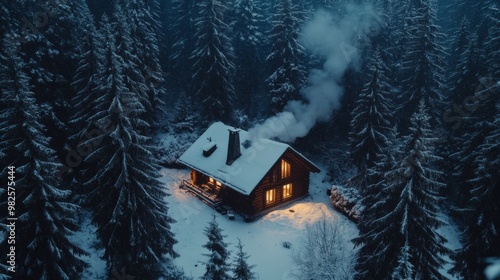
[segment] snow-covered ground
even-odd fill
[[[171,226],[179,243],[174,247],[181,256],[173,261],[185,271],[187,276],[193,276],[195,279],[203,275],[205,267],[202,263],[207,258],[202,255],[209,252],[201,246],[206,243],[207,239],[203,232],[214,213],[219,224],[226,236],[225,241],[230,243],[230,250],[234,251],[237,238],[241,239],[245,250],[250,256],[248,263],[256,265],[255,270],[260,279],[291,279],[290,272],[292,265],[292,256],[294,248],[298,248],[305,232],[306,225],[316,221],[323,216],[340,223],[346,241],[350,244],[350,240],[358,234],[356,226],[350,221],[331,208],[326,189],[332,187],[327,183],[322,182],[324,174],[311,174],[310,196],[283,208],[272,212],[252,223],[245,223],[238,215],[233,222],[225,216],[218,213],[195,197],[179,187],[180,180],[190,178],[187,170],[163,169],[162,174],[162,180],[165,184],[167,191],[170,195],[167,199],[169,207],[169,214],[178,221]],[[288,242],[292,244],[290,249],[283,248],[283,242]]]
[[[346,244],[352,247],[351,239],[358,236],[356,225],[331,207],[326,191],[332,185],[322,181],[325,173],[311,174],[310,196],[278,210],[271,212],[253,223],[246,223],[238,215],[234,221],[229,220],[227,215],[221,215],[198,199],[179,187],[181,180],[189,180],[189,174],[188,170],[168,169],[163,169],[161,181],[165,184],[166,192],[170,195],[166,198],[169,208],[169,215],[178,221],[172,225],[172,229],[178,242],[174,247],[181,256],[173,261],[178,266],[184,270],[187,276],[191,276],[196,279],[203,275],[205,267],[202,263],[207,258],[202,255],[209,252],[201,246],[206,243],[207,239],[203,231],[215,212],[216,219],[226,236],[225,240],[234,254],[237,237],[241,239],[245,250],[250,256],[248,263],[256,265],[254,270],[260,279],[292,279],[290,273],[293,266],[292,255],[295,249],[300,247],[301,241],[305,234],[306,225],[314,222],[324,216],[340,224],[342,234]],[[90,220],[86,219],[79,234],[73,237],[76,244],[81,244],[90,255],[81,257],[91,265],[82,275],[82,279],[105,279],[105,262],[100,258],[105,250],[96,248],[95,226],[90,224]],[[450,220],[443,214],[439,217],[449,224],[439,229],[440,233],[448,239],[446,246],[453,250],[460,247],[457,228]],[[440,271],[450,279],[455,279],[446,272],[452,267],[451,260],[446,256],[445,258],[449,263]],[[288,242],[292,245],[290,249],[284,248],[283,242]],[[117,272],[122,273],[122,268],[117,268]],[[351,249],[351,255],[355,249]]]
[[[453,251],[458,250],[461,246],[459,233],[458,226],[445,214],[440,212],[440,219],[447,224],[437,230],[441,235],[447,239],[445,246],[449,249]],[[452,276],[448,271],[453,267],[454,263],[449,256],[444,256],[445,261],[447,262],[440,271],[442,275],[446,276],[449,279],[457,279]]]

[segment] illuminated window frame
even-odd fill
[[[292,189],[293,191],[292,184],[290,183],[288,184],[283,185],[283,197],[284,199],[289,198],[292,196]]]
[[[209,177],[208,183],[214,187],[215,187],[216,190],[220,191],[222,187],[222,183],[220,181],[213,179],[215,178]]]
[[[276,189],[270,189],[266,191],[266,205],[268,205],[272,204],[276,202]]]
[[[281,179],[289,178],[291,175],[291,164],[286,161],[282,159],[281,162]]]

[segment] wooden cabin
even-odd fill
[[[294,149],[287,144],[265,139],[252,139],[248,132],[231,127],[217,121],[209,127],[188,149],[177,161],[191,169],[191,180],[182,185],[208,204],[215,208],[227,205],[249,219],[255,218],[276,208],[308,195],[310,172],[320,172],[319,168]]]

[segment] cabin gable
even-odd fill
[[[309,185],[309,175],[311,171],[307,165],[299,158],[295,156],[291,150],[287,150],[276,162],[273,166],[259,183],[249,197],[252,203],[253,213],[258,213],[288,202],[308,195]]]

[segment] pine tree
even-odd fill
[[[162,99],[165,97],[164,78],[165,75],[160,64],[159,32],[161,31],[158,16],[158,4],[154,5],[154,2],[147,4],[143,1],[137,0],[131,0],[126,2],[123,8],[126,15],[127,21],[122,23],[130,26],[130,33],[131,39],[135,42],[138,61],[138,68],[144,78],[145,92],[148,102],[144,104],[146,108],[143,119],[149,123],[153,129],[158,127],[160,118],[164,112],[164,103]],[[150,109],[145,105],[150,104]]]
[[[488,14],[490,28],[485,44],[485,49],[491,51],[490,55],[492,59],[487,61],[486,67],[490,75],[479,80],[481,84],[476,89],[470,103],[469,116],[463,126],[469,138],[462,149],[458,149],[457,155],[462,155],[468,152],[467,157],[459,158],[459,162],[462,167],[458,173],[460,180],[466,180],[460,185],[469,192],[464,194],[467,199],[466,204],[459,210],[463,217],[465,228],[462,240],[463,247],[457,251],[454,257],[456,264],[452,271],[457,275],[469,279],[479,278],[483,276],[481,266],[479,262],[482,258],[500,255],[499,233],[500,229],[500,220],[496,214],[500,209],[500,204],[495,198],[500,195],[499,179],[500,161],[499,155],[500,151],[498,140],[500,136],[500,99],[498,95],[498,81],[500,81],[500,67],[498,63],[499,52],[495,47],[500,47],[500,36],[497,29],[500,25],[500,11],[495,5],[491,5]]]
[[[387,77],[391,77],[391,86],[398,89],[401,85],[400,76],[401,59],[404,53],[403,47],[404,45],[403,26],[404,28],[402,12],[406,1],[378,0],[376,6],[378,18],[375,26],[376,30],[371,34],[365,34],[371,37],[372,47],[375,51],[379,50],[381,58],[387,69],[386,74]]]
[[[271,72],[270,76],[266,79],[271,97],[271,108],[273,112],[281,112],[289,100],[296,100],[300,98],[299,91],[304,86],[306,79],[306,73],[303,61],[305,57],[305,49],[298,41],[300,19],[298,13],[297,6],[290,0],[284,0],[278,2],[276,6],[276,11],[271,19],[272,23],[272,28],[269,33],[269,39],[272,43],[270,54],[266,58],[267,66]]]
[[[488,70],[493,78],[497,83],[500,79],[500,29],[500,4],[492,2],[487,8],[487,17],[488,35],[486,39],[485,46],[487,57],[486,61],[488,66]],[[496,86],[493,82],[491,86]],[[498,83],[496,87],[498,90]]]
[[[432,137],[429,122],[429,117],[426,112],[424,100],[419,103],[418,111],[411,117],[410,134],[404,138],[405,147],[402,153],[403,157],[395,171],[401,176],[400,180],[396,180],[389,186],[400,190],[398,206],[391,213],[401,226],[400,235],[396,240],[403,243],[399,246],[409,246],[410,262],[416,268],[413,277],[420,279],[444,279],[439,270],[444,263],[441,255],[449,253],[444,246],[446,239],[435,230],[444,223],[438,217],[439,203],[442,199],[439,194],[445,186],[440,180],[443,174],[433,168],[433,163],[440,158],[432,154],[431,148],[436,139]]]
[[[458,207],[463,207],[467,196],[468,188],[464,182],[471,178],[467,174],[473,168],[469,165],[473,163],[473,159],[467,162],[462,161],[464,157],[470,157],[470,153],[477,145],[476,140],[480,141],[479,137],[471,135],[471,126],[474,121],[469,121],[470,113],[464,105],[465,100],[474,96],[476,90],[480,84],[480,73],[482,72],[480,64],[480,51],[478,47],[477,37],[469,33],[468,22],[464,20],[460,29],[455,35],[453,39],[453,51],[451,54],[450,74],[448,84],[449,91],[447,96],[448,108],[443,114],[443,119],[445,126],[448,130],[449,143],[444,143],[449,164],[448,170],[452,184],[456,185],[450,196]]]
[[[256,279],[255,273],[251,270],[256,266],[254,265],[248,265],[247,261],[249,257],[247,253],[243,251],[243,246],[240,239],[238,237],[237,251],[238,249],[237,254],[235,258],[234,259],[234,263],[232,268],[233,276],[233,280],[251,280]]]
[[[479,278],[483,276],[482,268],[479,261],[484,257],[500,255],[499,233],[500,229],[500,221],[496,214],[500,209],[500,205],[495,197],[500,194],[499,181],[500,173],[499,146],[498,141],[500,133],[498,128],[500,124],[500,99],[498,95],[498,81],[500,81],[500,67],[498,63],[500,40],[498,29],[500,25],[500,11],[496,5],[491,4],[487,9],[488,35],[485,39],[483,52],[488,52],[488,58],[483,66],[488,74],[479,79],[479,84],[471,95],[465,108],[466,115],[462,116],[459,128],[464,133],[462,146],[456,144],[456,152],[455,156],[458,167],[455,176],[464,197],[464,205],[458,205],[458,213],[465,226],[462,241],[463,247],[456,251],[454,258],[456,263],[451,272],[466,279]]]
[[[4,41],[4,51],[5,55],[1,55],[2,65],[0,69],[1,96],[0,129],[0,153],[4,156],[7,164],[1,174],[7,174],[7,166],[15,166],[15,195],[16,199],[15,212],[11,214],[18,219],[15,223],[17,233],[15,242],[16,250],[16,278],[23,279],[75,279],[87,265],[79,256],[87,253],[71,242],[69,238],[78,228],[78,220],[77,215],[79,207],[70,201],[71,192],[60,187],[55,176],[58,166],[54,151],[49,146],[50,138],[46,136],[46,130],[40,121],[41,111],[35,100],[29,78],[24,72],[26,65],[22,59],[15,53],[17,49],[15,35],[9,34]],[[9,244],[7,239],[2,239],[0,246],[4,252],[8,252]],[[3,227],[9,222],[2,216]]]
[[[381,171],[392,165],[385,174],[382,181],[370,186],[370,192],[373,197],[362,203],[370,206],[362,212],[368,214],[360,224],[360,237],[354,239],[355,244],[363,246],[359,250],[355,279],[387,279],[391,274],[407,277],[411,279],[445,279],[438,271],[444,262],[441,256],[449,252],[443,245],[446,239],[435,231],[443,223],[437,215],[439,202],[443,199],[438,195],[444,185],[440,180],[441,172],[433,169],[433,162],[440,159],[431,153],[433,140],[424,103],[421,100],[418,110],[411,118],[410,134],[404,137],[404,144],[401,152],[396,152],[397,162],[391,164],[391,160],[384,160],[387,164]]]
[[[383,65],[379,54],[376,51],[370,71],[370,80],[364,87],[356,104],[356,108],[352,111],[351,130],[350,136],[351,146],[351,157],[353,161],[358,168],[358,172],[363,173],[368,168],[374,166],[376,154],[380,153],[388,144],[389,140],[386,136],[391,134],[391,124],[390,120],[392,103],[389,99],[390,96],[388,80],[385,74],[386,69]]]
[[[407,241],[401,249],[396,268],[393,273],[392,275],[392,279],[405,280],[411,280],[415,278],[413,278],[414,272],[414,268],[410,261],[411,257],[410,250]],[[408,237],[406,237],[406,240],[408,240]]]
[[[83,183],[83,187],[88,189],[88,204],[94,210],[93,221],[98,227],[97,234],[105,250],[104,258],[108,261],[108,270],[118,270],[127,266],[127,273],[140,276],[145,279],[157,279],[164,274],[163,262],[165,253],[173,257],[179,256],[172,247],[176,242],[169,226],[174,220],[168,216],[168,208],[164,201],[165,195],[162,184],[158,181],[159,173],[159,166],[155,156],[156,149],[147,144],[152,140],[140,133],[147,129],[148,124],[141,118],[144,108],[139,97],[128,86],[134,85],[126,82],[132,72],[128,72],[124,65],[130,63],[131,57],[122,53],[117,47],[116,36],[113,29],[104,15],[103,26],[107,44],[104,53],[103,64],[99,73],[99,85],[96,89],[99,97],[90,106],[95,109],[88,121],[103,129],[101,134],[94,135],[80,144],[100,143],[85,159],[87,168],[82,176],[89,179]],[[129,264],[135,265],[130,269]]]
[[[74,94],[74,90],[70,85],[78,65],[77,57],[81,50],[80,39],[84,37],[86,32],[86,27],[91,21],[91,16],[86,1],[72,1],[55,0],[51,1],[35,3],[20,1],[18,9],[23,13],[17,18],[21,19],[25,17],[29,23],[27,28],[19,28],[22,37],[19,53],[25,60],[30,71],[25,73],[30,77],[37,102],[42,106],[41,115],[41,123],[48,127],[47,136],[52,138],[51,145],[58,152],[64,152],[63,146],[67,137],[67,122],[73,111],[70,101]],[[23,20],[23,26],[27,23]]]
[[[194,94],[191,82],[192,76],[192,64],[188,63],[193,52],[197,37],[194,35],[196,31],[195,22],[196,15],[198,14],[198,5],[196,5],[197,1],[193,0],[172,0],[171,15],[173,21],[170,25],[171,27],[170,31],[173,35],[172,39],[173,43],[170,49],[169,62],[169,69],[172,74],[172,83],[178,83],[179,87],[190,95]]]
[[[259,31],[262,19],[261,10],[258,2],[251,0],[237,0],[235,3],[235,20],[232,24],[234,45],[236,61],[236,69],[237,73],[235,81],[235,87],[239,97],[239,106],[243,109],[245,113],[253,113],[255,107],[258,92],[260,87],[259,82],[262,77],[262,69],[263,65],[259,50],[262,48],[262,33]]]
[[[452,272],[466,279],[476,279],[482,277],[482,265],[480,265],[480,260],[486,257],[500,255],[500,244],[499,240],[500,224],[500,219],[497,214],[500,210],[500,204],[496,198],[500,195],[499,173],[500,167],[500,146],[498,142],[500,135],[500,118],[497,112],[496,125],[496,129],[485,139],[485,143],[478,147],[479,151],[476,153],[474,176],[470,181],[471,188],[469,194],[467,194],[469,202],[463,211],[469,219],[462,238],[463,248],[459,249],[454,257],[456,264]]]
[[[444,86],[443,68],[444,66],[443,57],[445,53],[443,47],[439,44],[443,36],[439,31],[439,27],[435,23],[435,10],[433,1],[410,0],[405,21],[406,30],[405,36],[407,41],[405,47],[405,54],[402,61],[402,69],[404,77],[402,82],[403,90],[400,100],[399,118],[400,120],[400,131],[405,133],[408,127],[410,116],[415,112],[420,100],[424,100],[430,107],[431,125],[436,125],[440,121],[443,98],[442,90]]]
[[[6,4],[11,4],[12,6],[12,3],[5,1],[4,1],[0,3],[0,38],[4,38],[4,35],[8,30],[12,30],[12,25],[11,20],[12,16],[9,8],[11,8]]]
[[[449,76],[448,88],[451,89],[448,95],[449,102],[452,104],[450,107],[454,104],[461,103],[468,96],[472,95],[479,82],[479,77],[481,70],[479,63],[480,56],[477,39],[474,35],[469,33],[468,20],[464,20],[460,29],[455,35],[453,39],[453,52],[451,53],[450,66],[452,70],[451,74]],[[452,118],[445,112],[443,119],[454,126],[456,125]],[[452,130],[456,130],[456,127],[452,127]]]
[[[208,280],[228,280],[232,278],[228,275],[229,267],[228,262],[230,253],[227,248],[228,244],[224,242],[225,235],[223,235],[218,223],[217,222],[213,214],[213,219],[209,223],[209,225],[205,228],[204,232],[208,239],[207,243],[202,246],[211,252],[203,255],[208,256],[208,261],[204,263],[206,267],[205,273],[201,279]]]
[[[75,94],[71,101],[74,112],[70,121],[71,131],[74,136],[70,138],[74,140],[78,140],[83,136],[81,135],[88,127],[87,120],[90,116],[92,109],[89,105],[94,100],[98,98],[96,91],[99,68],[104,58],[101,51],[104,47],[105,38],[101,32],[97,32],[97,29],[92,20],[87,26],[87,32],[82,43],[81,50],[79,57],[78,67],[75,73],[73,80],[72,85],[75,90]]]
[[[148,122],[148,125],[154,125],[152,118],[146,118],[147,114],[154,112],[153,105],[150,100],[149,91],[143,71],[142,67],[144,66],[140,56],[141,50],[145,48],[137,36],[137,34],[133,34],[135,25],[130,23],[133,19],[127,13],[127,6],[121,2],[116,2],[114,7],[113,20],[111,23],[115,36],[115,46],[116,54],[122,58],[126,62],[121,65],[123,73],[127,78],[123,79],[124,85],[139,101],[144,109],[141,114],[143,119]],[[152,68],[151,72],[155,72]]]
[[[462,60],[462,56],[469,45],[471,41],[471,37],[470,24],[469,20],[465,17],[462,17],[460,27],[453,33],[449,41],[450,47],[451,49],[449,53],[449,60],[448,67],[451,69],[455,68],[458,63]]]
[[[359,231],[359,236],[353,240],[354,244],[360,247],[357,253],[357,258],[355,269],[354,279],[387,279],[390,272],[386,269],[392,266],[397,257],[398,245],[393,239],[393,233],[398,231],[398,225],[392,222],[392,217],[388,215],[389,209],[393,209],[397,206],[398,194],[396,190],[389,187],[394,180],[399,180],[399,175],[391,171],[395,168],[396,162],[395,158],[400,145],[394,140],[392,145],[388,146],[376,156],[375,166],[367,169],[366,176],[367,185],[363,192],[361,217],[358,225]]]
[[[192,79],[196,99],[202,106],[201,110],[206,122],[210,122],[215,120],[228,121],[232,119],[232,103],[235,96],[233,83],[234,61],[233,47],[229,38],[230,28],[228,24],[224,21],[224,17],[228,4],[223,0],[203,0],[198,3],[198,7],[201,11],[195,21],[196,32],[195,35],[197,39],[194,50],[191,57],[194,62],[193,66],[194,72]]]

